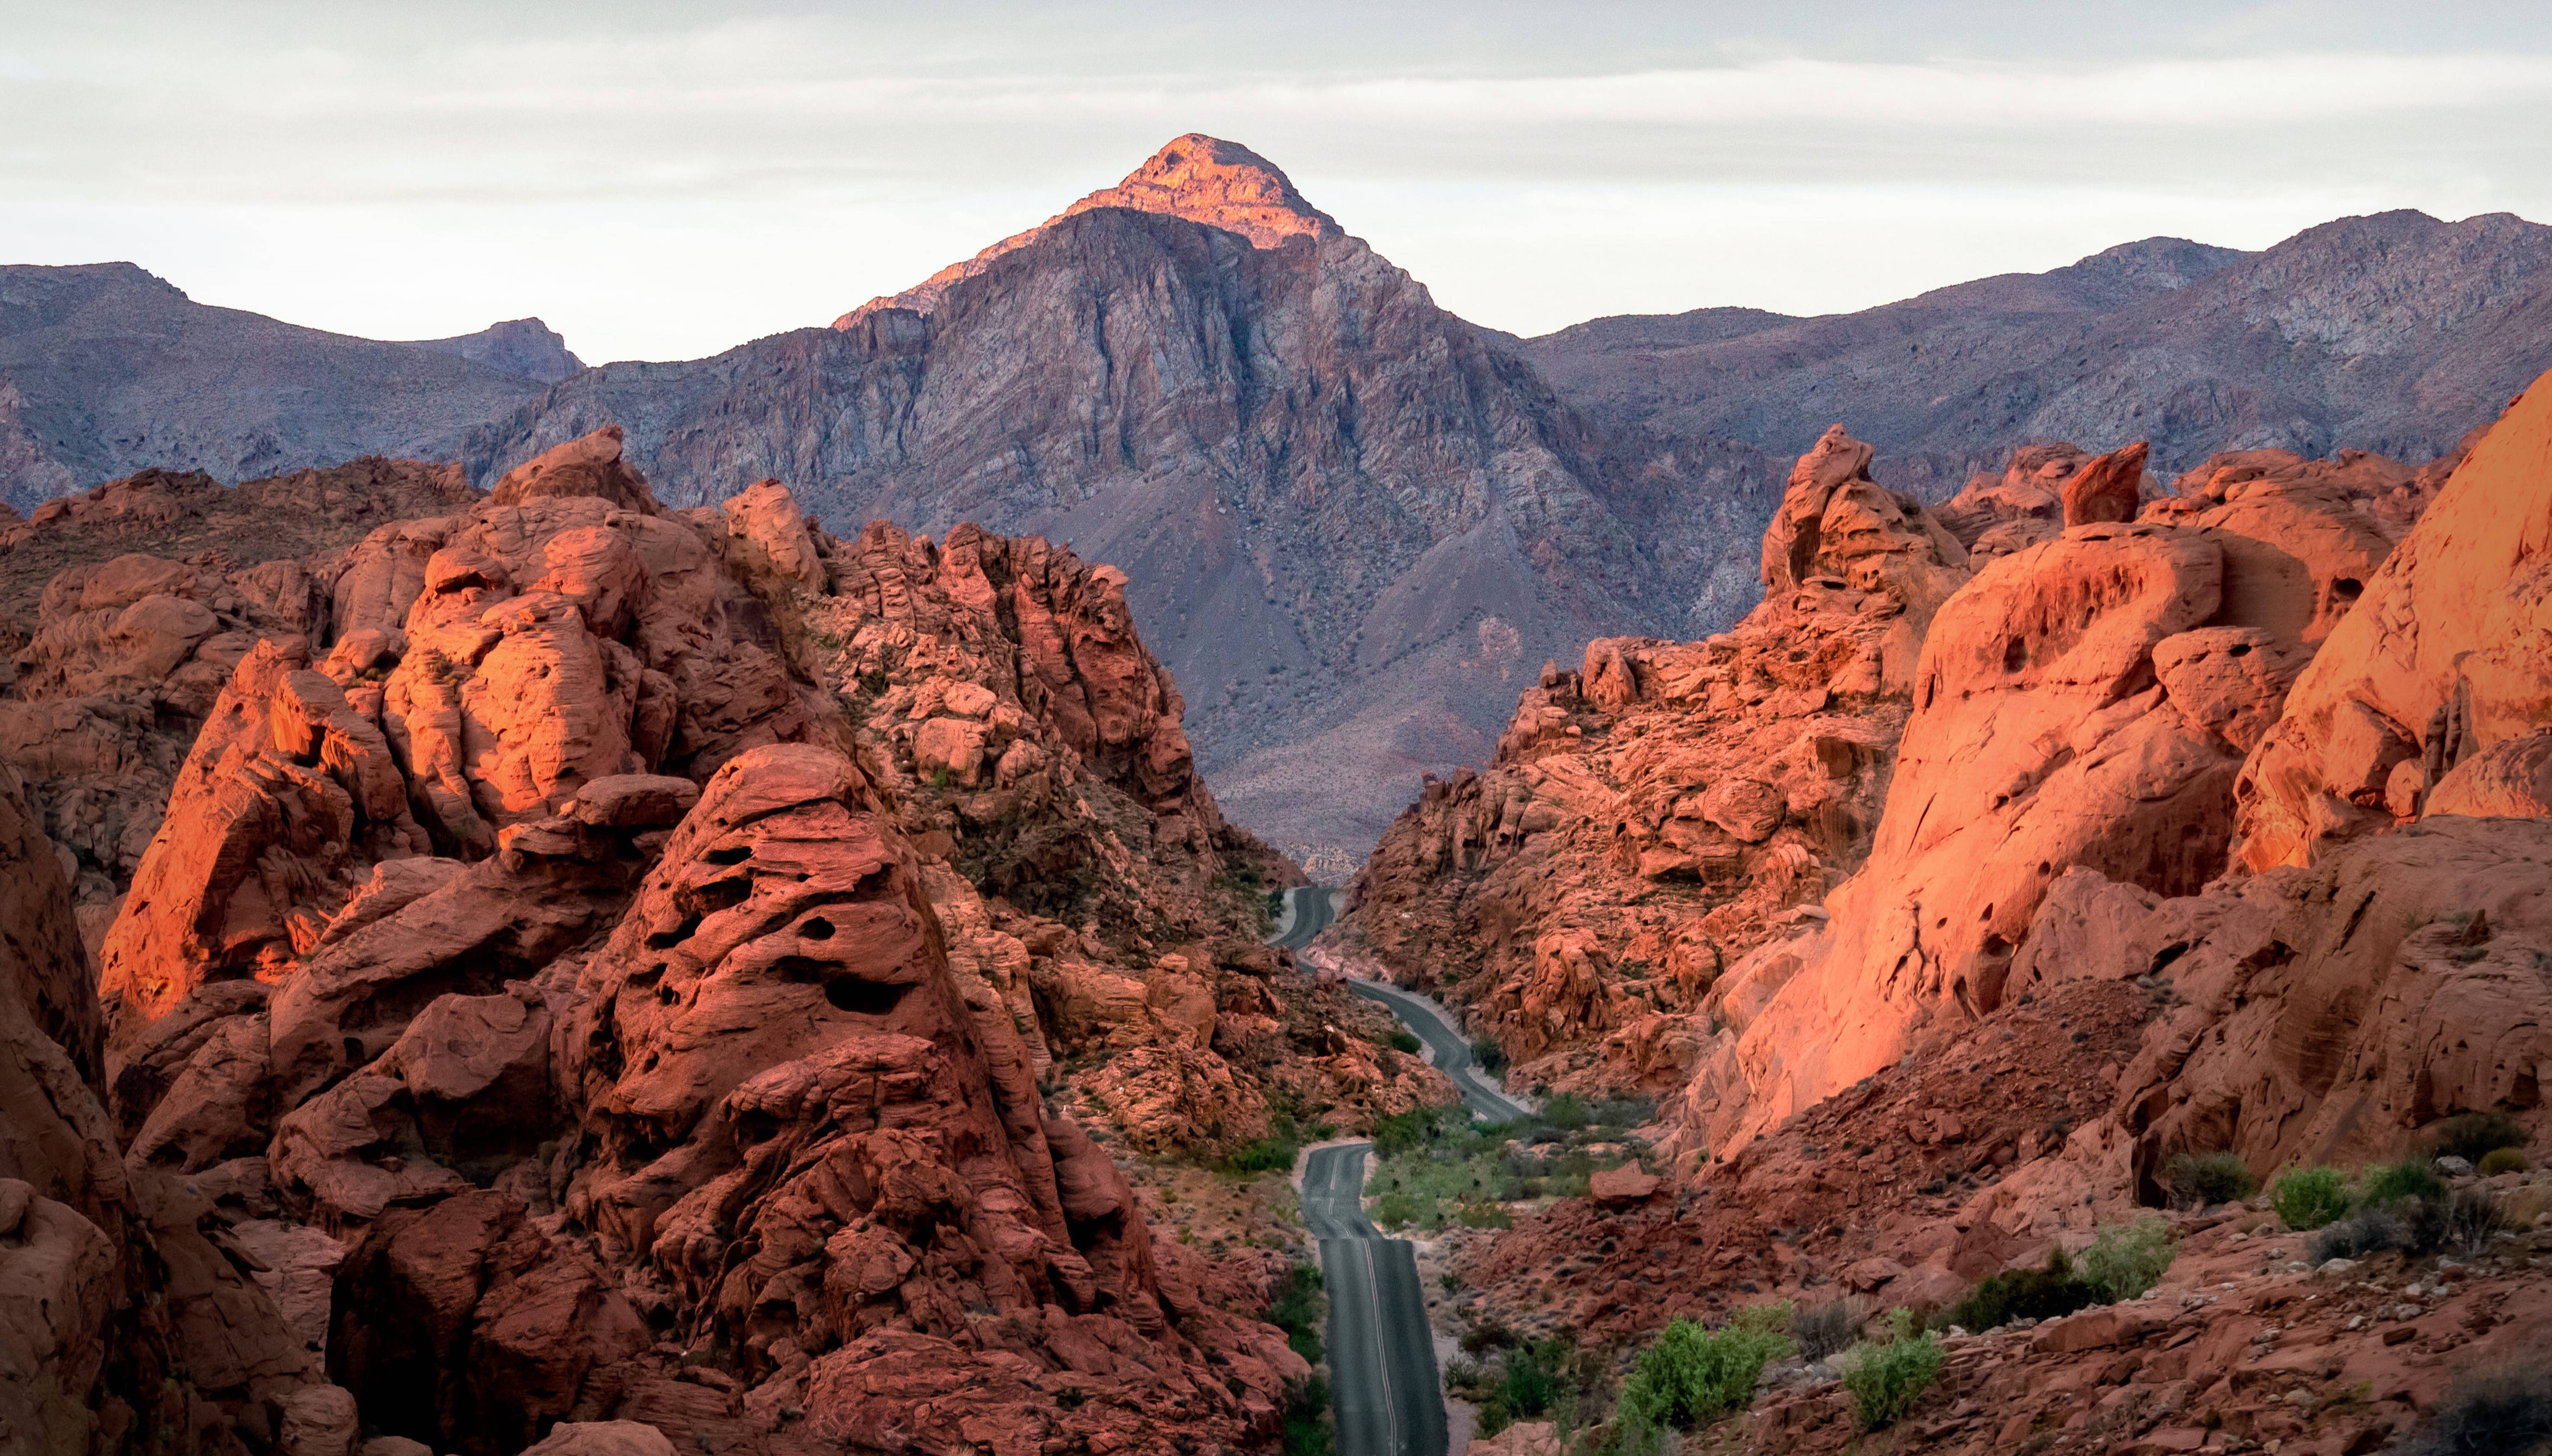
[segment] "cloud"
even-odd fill
[[[428,337],[539,312],[590,358],[689,356],[823,318],[1053,213],[1189,129],[1237,137],[1283,164],[1314,199],[1481,322],[1532,331],[1595,313],[1744,301],[1800,312],[1855,307],[1991,270],[2052,266],[2129,237],[2176,232],[2253,248],[2347,209],[2552,212],[2552,146],[2538,120],[2552,97],[2552,46],[2536,11],[2480,2],[2439,18],[2357,4],[2154,4],[2117,17],[1999,4],[1596,5],[1351,6],[1321,1],[1227,15],[1169,5],[712,7],[661,5],[37,8],[0,4],[0,246],[22,261],[134,258],[201,297],[350,332]]]

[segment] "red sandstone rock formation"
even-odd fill
[[[2355,604],[2329,628],[2322,652],[2297,682],[2285,717],[2244,767],[2239,861],[2252,870],[2308,863],[2329,845],[2387,827],[2422,811],[2433,794],[2443,807],[2540,803],[2533,745],[2552,715],[2552,391],[2538,380],[2477,444],[2447,481],[2418,529],[2380,571],[2352,575],[2343,591]]]
[[[1232,1284],[1209,1268],[1164,1280],[1125,1179],[1068,1108],[1148,1149],[1216,1148],[1265,1135],[1275,1100],[1351,1120],[1436,1098],[1440,1078],[1383,1046],[1382,1017],[1256,945],[1260,885],[1291,872],[1222,816],[1191,766],[1175,688],[1131,631],[1118,575],[1044,545],[961,531],[942,549],[880,526],[854,549],[817,531],[776,481],[715,510],[663,513],[605,431],[561,448],[458,513],[383,524],[352,549],[253,569],[296,590],[294,630],[245,631],[191,718],[157,723],[187,755],[105,943],[99,1015],[62,896],[35,922],[29,1015],[86,1086],[46,1095],[86,1109],[20,1159],[83,1203],[94,1246],[60,1245],[62,1320],[8,1363],[44,1401],[43,1428],[132,1418],[131,1370],[184,1362],[207,1401],[195,1425],[259,1432],[291,1456],[339,1452],[359,1427],[492,1456],[568,1427],[570,1447],[665,1430],[772,1454],[862,1445],[1037,1452],[1053,1441],[1169,1450],[1171,1430],[1238,1446],[1266,1438],[1303,1367],[1277,1332],[1199,1294]],[[190,565],[127,555],[57,574],[21,684],[38,706],[143,688],[130,655],[174,639],[200,664],[242,587]],[[160,1300],[178,1328],[133,1335],[115,1306],[154,1294],[140,1248],[186,1273]],[[94,1327],[123,1361],[100,1382],[79,1341]],[[150,603],[176,627],[117,635],[117,624]],[[30,872],[57,876],[54,849],[30,829]],[[221,1248],[254,1278],[194,1269]],[[209,1320],[250,1334],[211,1353]]]
[[[1769,937],[1799,923],[1863,858],[1884,797],[1926,626],[1966,577],[1967,550],[1921,507],[1869,481],[1870,449],[1836,429],[1798,463],[1762,550],[1765,602],[1731,632],[1694,645],[1609,639],[1591,644],[1580,673],[1546,669],[1541,686],[1527,691],[1490,771],[1426,784],[1420,802],[1391,828],[1359,879],[1345,936],[1397,980],[1441,987],[1523,1064],[1516,1077],[1583,1087],[1672,1087],[1686,1078],[1714,1023],[1750,1014],[1769,986],[1723,984],[1722,973]]]

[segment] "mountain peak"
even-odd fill
[[[1092,193],[1066,209],[1063,217],[1112,206],[1180,217],[1246,237],[1257,248],[1275,248],[1292,236],[1326,237],[1341,231],[1333,219],[1312,207],[1280,169],[1244,146],[1193,132],[1167,143],[1116,187]]]
[[[1116,186],[1091,193],[1037,227],[1013,235],[897,294],[876,297],[835,321],[834,328],[849,328],[873,312],[893,307],[930,313],[950,284],[980,272],[995,260],[1041,237],[1069,217],[1103,208],[1119,208],[1176,217],[1236,234],[1262,250],[1276,248],[1297,235],[1320,239],[1343,234],[1337,222],[1309,204],[1282,170],[1243,145],[1192,132],[1169,141]]]

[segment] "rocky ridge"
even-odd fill
[[[667,511],[606,430],[344,547],[232,572],[130,553],[91,565],[135,516],[116,502],[173,500],[211,522],[319,486],[233,491],[126,481],[29,526],[14,550],[75,561],[41,593],[48,617],[21,675],[39,761],[103,702],[127,705],[181,758],[156,830],[140,830],[157,784],[89,785],[143,842],[121,897],[98,902],[95,996],[59,862],[123,886],[22,820],[30,902],[24,1056],[77,1113],[3,1169],[84,1219],[41,1248],[80,1296],[4,1369],[37,1430],[104,1450],[135,1420],[184,1421],[204,1449],[336,1456],[357,1427],[475,1456],[676,1433],[718,1451],[1041,1449],[1057,1440],[1169,1451],[1174,1431],[1244,1445],[1267,1438],[1304,1368],[1278,1331],[1247,1317],[1268,1293],[1257,1259],[1155,1258],[1142,1208],[1107,1145],[1206,1154],[1265,1135],[1275,1113],[1353,1120],[1438,1096],[1434,1073],[1384,1046],[1378,1014],[1257,946],[1259,892],[1282,863],[1223,820],[1189,759],[1174,685],[1132,633],[1119,576],[1046,545],[961,530],[942,546],[882,527],[853,544],[824,535],[775,480],[713,508]],[[234,598],[248,576],[297,581],[294,621]],[[153,684],[121,668],[137,652],[204,666]],[[223,612],[237,616],[238,651],[205,656]],[[200,1348],[216,1318],[236,1332],[226,1363]]]
[[[465,430],[518,404],[580,365],[560,338],[537,320],[515,320],[459,338],[409,343],[358,339],[191,301],[181,290],[128,262],[55,267],[0,264],[0,501],[22,512],[103,481],[148,469],[206,472],[225,483],[331,466],[366,455],[450,460]]]

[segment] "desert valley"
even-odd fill
[[[200,1456],[1653,1456],[1683,1452],[2524,1452],[2552,1439],[2552,229],[2505,214],[2346,216],[2254,252],[2158,237],[1848,314],[1737,309],[1601,318],[1529,339],[1466,323],[1244,145],[1190,133],[1059,214],[912,285],[702,360],[586,364],[538,319],[432,342],[368,341],[206,305],[129,262],[0,268],[0,1450]]]

